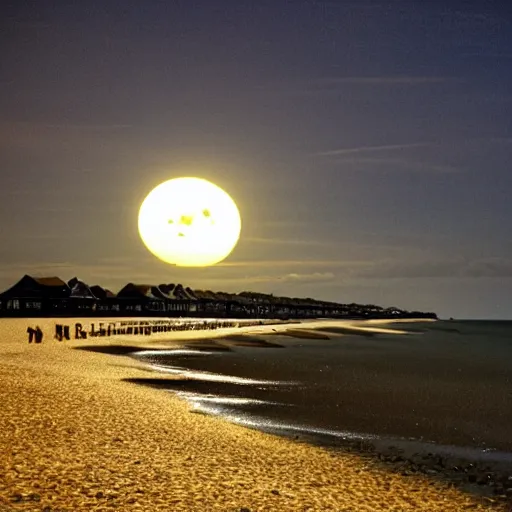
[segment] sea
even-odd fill
[[[146,384],[163,387],[191,404],[191,411],[220,416],[230,421],[248,427],[327,445],[358,441],[397,446],[413,451],[435,451],[475,458],[512,462],[512,321],[468,321],[387,323],[382,331],[352,331],[327,325],[314,330],[315,338],[302,337],[297,329],[287,334],[278,333],[251,335],[247,343],[222,344],[222,340],[194,348],[194,344],[174,349],[141,351],[133,355],[155,372],[155,378],[144,379]],[[393,329],[404,331],[398,335]]]

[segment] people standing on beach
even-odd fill
[[[31,343],[35,340],[35,343],[41,343],[43,339],[43,333],[38,325],[37,327],[36,325],[36,329],[34,329],[30,327],[27,328],[27,332],[29,335],[28,342]]]

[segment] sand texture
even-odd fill
[[[504,506],[470,495],[423,476],[401,476],[376,467],[354,454],[343,454],[246,429],[215,418],[191,413],[187,404],[165,391],[131,384],[122,379],[148,376],[131,358],[71,349],[92,340],[57,342],[49,338],[39,345],[29,345],[26,341],[27,320],[0,320],[0,511],[20,510],[54,512],[95,510],[148,511],[413,511],[506,510]],[[51,332],[54,322],[48,320],[37,323]],[[134,345],[136,338],[110,341]]]

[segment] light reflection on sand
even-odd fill
[[[270,385],[274,386],[295,385],[298,383],[291,381],[287,381],[259,380],[220,374],[211,373],[203,371],[193,371],[180,367],[163,366],[154,364],[150,364],[149,367],[159,372],[169,373],[179,375],[183,377],[195,380],[203,381],[219,382],[246,385]]]
[[[277,402],[246,398],[238,397],[229,397],[214,395],[205,395],[197,393],[182,392],[171,391],[179,397],[184,399],[193,404],[195,408],[207,407],[201,404],[235,405],[233,406],[242,405],[277,405],[282,406],[289,405]]]
[[[445,456],[467,458],[468,460],[504,463],[510,464],[512,460],[512,454],[497,450],[483,450],[478,448],[439,444],[412,438],[408,439],[404,438],[383,436],[367,433],[317,428],[305,425],[296,425],[278,421],[241,412],[237,414],[228,407],[222,407],[222,397],[212,400],[213,404],[193,398],[188,399],[186,394],[176,394],[193,404],[194,410],[207,414],[221,417],[233,423],[270,433],[287,435],[294,434],[301,434],[308,436],[339,439],[345,441],[371,441],[377,450],[384,450],[391,445],[401,449],[408,455],[419,452],[425,453],[430,452]],[[250,400],[247,402],[260,402],[267,405],[281,405],[274,402],[264,402],[256,400]],[[245,405],[244,403],[224,402],[228,405]]]
[[[213,355],[214,352],[200,350],[186,349],[177,349],[165,350],[142,350],[133,354],[138,357],[161,356],[186,355],[195,355],[199,356],[204,355]]]
[[[198,400],[194,397],[188,401],[193,403],[195,409],[208,414],[221,416],[231,422],[242,425],[263,430],[289,432],[297,432],[314,435],[324,435],[348,439],[354,439],[369,440],[378,439],[379,436],[368,434],[317,428],[310,427],[305,425],[295,425],[277,421],[262,417],[249,417],[248,415],[231,413],[228,408],[209,404],[208,401]],[[258,403],[270,405],[282,405],[275,402],[269,402],[247,399],[247,403]],[[215,404],[222,404],[225,397],[216,397],[211,401]],[[243,401],[239,403],[229,401],[223,402],[232,405],[244,405]],[[187,397],[176,393],[181,397],[187,399]]]

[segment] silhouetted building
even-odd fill
[[[0,309],[11,314],[15,315],[19,314],[23,316],[43,314],[50,314],[55,311],[60,310],[69,298],[71,293],[69,286],[64,281],[57,277],[34,277],[25,275],[14,285],[0,295]]]
[[[46,277],[38,278],[26,275],[21,280],[0,295],[0,316],[170,316],[191,316],[207,318],[279,318],[283,319],[320,318],[324,317],[335,318],[438,318],[434,313],[410,312],[393,307],[387,309],[371,304],[342,304],[307,298],[280,297],[268,294],[245,291],[238,294],[219,291],[203,290],[193,290],[180,284],[164,284],[156,285],[127,283],[116,296],[110,291],[97,285],[90,286],[75,277],[67,283],[57,277]]]
[[[118,302],[123,305],[123,311],[146,312],[150,313],[166,311],[166,304],[164,298],[158,289],[159,288],[151,285],[129,283],[119,291],[117,295]]]

